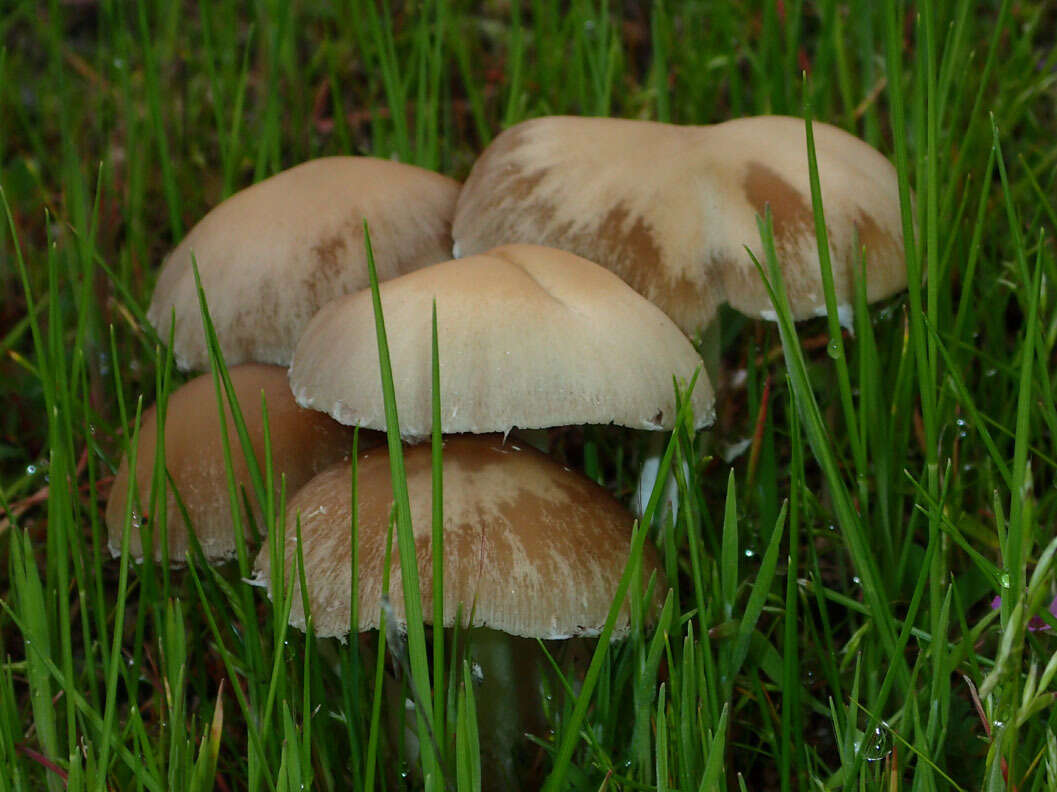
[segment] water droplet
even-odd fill
[[[1001,586],[1005,589],[1009,589],[1011,586],[1011,580],[1008,572],[1003,572],[999,578],[999,582]]]
[[[836,359],[840,357],[841,351],[841,343],[837,340],[831,340],[827,346],[827,352],[831,358]]]
[[[755,556],[756,555],[755,551],[750,548],[746,548],[744,551],[744,556],[747,558],[751,558]]]
[[[868,761],[873,762],[881,760],[890,754],[892,749],[889,731],[885,725],[878,725],[870,734],[866,735],[863,745],[863,757]]]
[[[36,465],[32,464],[26,466],[26,474],[31,476],[36,474],[38,469]]]

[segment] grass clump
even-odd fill
[[[286,630],[289,595],[269,602],[242,582],[250,563],[241,551],[237,570],[110,560],[101,511],[120,454],[133,443],[142,409],[182,380],[143,317],[158,261],[207,209],[241,187],[310,157],[347,152],[397,158],[464,178],[476,154],[504,126],[545,113],[601,114],[703,124],[760,112],[803,115],[843,127],[878,147],[898,168],[910,281],[908,293],[869,309],[858,295],[854,338],[827,318],[793,327],[769,250],[759,269],[770,281],[780,319],[776,326],[725,314],[723,356],[739,383],[719,405],[712,452],[747,443],[745,453],[711,457],[683,423],[668,448],[684,506],[675,514],[644,521],[636,541],[658,542],[673,589],[657,624],[585,658],[555,651],[546,725],[520,756],[526,781],[556,789],[880,788],[1043,790],[1057,786],[1053,594],[1057,482],[1055,185],[1057,181],[1057,65],[1053,10],[1044,4],[946,2],[924,6],[832,2],[771,4],[520,2],[501,8],[456,2],[299,4],[278,0],[255,4],[11,3],[0,18],[0,400],[0,789],[389,789],[419,785],[404,744],[387,733],[380,692],[393,653],[408,652],[420,731],[436,735],[422,762],[432,788],[475,789],[480,782],[473,677],[458,648],[417,635],[395,648],[383,633],[341,646]],[[588,429],[562,443],[565,456],[630,497],[635,444],[610,430]],[[269,515],[279,514],[267,458],[258,472]],[[215,358],[219,400],[227,397],[223,361]]]

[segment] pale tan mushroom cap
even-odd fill
[[[444,626],[453,626],[458,608],[463,626],[487,627],[516,635],[553,639],[600,633],[630,554],[632,515],[601,487],[530,448],[493,437],[445,437],[443,451],[444,564]],[[301,548],[315,632],[321,636],[344,636],[350,631],[351,553],[351,463],[339,463],[308,483],[288,505],[285,568],[295,570],[296,520],[300,513]],[[361,454],[358,461],[358,630],[379,627],[385,546],[393,502],[388,452],[381,448]],[[405,449],[405,462],[424,617],[433,621],[431,447],[427,444]],[[399,553],[394,532],[389,588],[393,619],[406,626]],[[655,550],[647,541],[642,558],[643,585],[657,572],[653,608],[662,600],[667,587]],[[305,630],[301,591],[295,577],[290,623]],[[265,547],[254,566],[258,579],[270,586],[269,558]],[[617,623],[616,635],[627,632],[629,608],[626,603]]]
[[[333,157],[308,161],[235,194],[209,212],[168,256],[159,275],[147,317],[165,342],[169,336],[170,318],[175,311],[174,357],[181,370],[201,370],[209,364],[191,262],[194,255],[226,362],[230,365],[251,361],[288,365],[293,348],[305,324],[322,304],[337,296],[364,288],[368,283],[362,226],[364,216],[368,221],[379,278],[387,279],[451,257],[451,219],[459,187],[455,181],[424,169],[384,160],[361,157]]]
[[[569,250],[604,265],[665,311],[688,334],[706,327],[723,301],[751,315],[773,317],[771,303],[745,246],[764,261],[755,216],[771,204],[777,247],[794,316],[805,319],[824,310],[808,177],[803,119],[764,116],[736,120],[713,126],[682,126],[621,119],[550,117],[527,121],[502,132],[478,159],[459,197],[452,230],[458,255],[473,254],[507,242],[534,242]],[[838,299],[849,304],[853,296],[854,233],[867,248],[868,300],[880,299],[906,287],[896,172],[879,151],[831,125],[815,122],[814,130]]]
[[[577,424],[614,424],[643,429],[671,428],[676,415],[673,375],[685,385],[702,363],[691,343],[660,310],[633,291],[610,272],[573,254],[538,246],[512,244],[481,255],[435,265],[380,285],[402,435],[422,438],[431,432],[431,310],[436,299],[440,362],[442,426],[443,433],[507,431],[513,427],[532,428]],[[385,430],[385,425],[374,318],[369,290],[328,303],[310,323],[296,349],[290,377],[298,403],[327,412],[343,423]],[[713,391],[702,371],[692,394],[697,427],[713,421]]]
[[[199,376],[172,393],[167,400],[165,435],[165,464],[185,506],[205,557],[219,562],[233,556],[236,548],[218,411],[212,375]],[[289,495],[322,469],[345,456],[352,448],[352,431],[320,413],[297,407],[290,392],[285,368],[260,365],[245,365],[231,368],[229,372],[253,448],[263,474],[264,456],[264,430],[261,405],[261,391],[267,403],[276,497],[284,473]],[[139,503],[134,502],[130,542],[130,554],[139,561],[144,555],[139,526],[141,516],[149,504],[157,438],[157,413],[153,406],[143,412],[138,440],[136,477]],[[128,459],[123,457],[109,496],[106,512],[110,550],[116,555],[120,552],[129,480]],[[248,468],[225,396],[225,409],[235,482],[246,491],[259,527],[262,511],[253,490]],[[165,503],[170,562],[182,563],[189,545],[187,528],[170,485]],[[158,519],[152,519],[156,560],[162,560],[161,546],[157,543]],[[375,444],[379,440],[361,434],[360,442]]]
[[[743,313],[773,320],[776,315],[754,265],[743,249],[747,245],[762,264],[765,260],[756,219],[770,204],[777,255],[794,318],[800,320],[826,313],[811,197],[804,120],[796,117],[766,116],[733,120],[706,128],[720,195],[716,206],[721,215],[721,256],[735,265],[724,270],[724,289],[728,303]],[[893,165],[877,150],[852,135],[827,123],[813,122],[820,184],[837,299],[850,310],[860,265],[859,250],[865,247],[868,302],[880,300],[907,288],[897,175]],[[716,156],[720,151],[738,151],[737,158]]]

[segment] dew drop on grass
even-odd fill
[[[872,762],[881,760],[888,756],[892,751],[890,736],[887,727],[883,725],[879,725],[870,734],[866,735],[863,746],[863,757],[868,761]]]
[[[831,358],[835,359],[839,358],[841,351],[841,346],[839,341],[835,340],[831,340],[827,346],[827,352]]]

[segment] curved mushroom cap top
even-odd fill
[[[524,122],[502,132],[476,162],[459,197],[452,229],[458,254],[475,254],[500,243],[529,241],[569,250],[604,265],[661,308],[688,334],[708,326],[722,301],[752,315],[774,317],[770,301],[745,247],[764,260],[755,216],[771,205],[778,253],[795,318],[808,318],[824,310],[809,186],[803,119],[761,116],[709,126],[684,126],[620,119],[549,117]],[[867,254],[868,300],[880,299],[906,287],[896,172],[883,156],[867,144],[829,124],[813,124],[838,300],[850,304],[858,261],[853,240],[856,233]]]
[[[703,363],[690,342],[665,315],[610,272],[573,254],[533,245],[509,245],[478,255],[431,266],[380,285],[401,430],[405,437],[426,437],[432,429],[432,303],[436,302],[440,363],[442,431],[479,433],[578,424],[615,424],[644,429],[671,428],[676,416],[673,376],[686,385]],[[325,411],[343,423],[385,430],[385,421],[371,293],[367,290],[330,302],[312,319],[296,348],[289,378],[298,403]],[[705,373],[699,374],[692,396],[697,427],[713,422],[714,396]]]
[[[159,275],[147,316],[163,340],[168,340],[171,316],[175,315],[174,357],[181,370],[205,369],[208,359],[192,266],[192,255],[198,267],[214,325],[228,365],[252,361],[288,365],[293,348],[305,324],[322,304],[337,296],[362,289],[368,284],[362,227],[363,218],[368,220],[379,279],[387,279],[451,257],[451,219],[460,185],[447,177],[413,166],[367,157],[332,157],[305,162],[237,193],[210,211],[168,256]]]
[[[774,115],[733,120],[706,128],[714,173],[721,191],[717,200],[722,257],[735,266],[724,270],[724,289],[728,303],[743,313],[774,320],[774,309],[751,259],[743,252],[746,244],[761,262],[765,261],[756,218],[770,205],[776,251],[795,320],[826,314],[811,197],[804,120]],[[850,308],[854,298],[855,282],[860,266],[860,251],[865,251],[867,301],[877,301],[905,289],[907,284],[897,174],[891,163],[874,148],[852,135],[827,123],[812,123],[822,197],[837,300]],[[719,152],[736,152],[736,156],[724,156]]]
[[[172,487],[176,487],[206,559],[219,562],[234,556],[236,546],[216,396],[212,375],[201,375],[171,393],[167,401],[164,439],[166,467],[171,478],[165,504],[169,561],[181,564],[190,545],[185,522]],[[255,455],[263,470],[265,438],[261,404],[262,391],[266,402],[277,500],[283,474],[290,494],[324,468],[345,456],[352,448],[352,431],[318,412],[298,408],[290,392],[285,368],[261,365],[246,365],[231,368],[229,372]],[[137,446],[136,482],[138,497],[134,502],[130,536],[130,552],[138,561],[144,554],[139,526],[150,497],[157,442],[157,414],[154,406],[143,412]],[[107,502],[106,517],[111,553],[120,554],[130,474],[127,456],[121,462]],[[245,490],[259,526],[263,511],[255,496],[247,464],[225,396],[225,418],[236,485]],[[155,560],[162,560],[161,546],[157,543],[158,519],[150,520],[155,534]],[[379,440],[361,435],[360,443],[376,444]]]
[[[633,517],[605,489],[534,450],[491,436],[445,437],[443,451],[444,565],[444,626],[454,626],[458,612],[463,626],[488,627],[515,635],[553,639],[600,633],[629,557]],[[296,520],[300,515],[301,549],[315,633],[321,636],[344,636],[350,631],[351,553],[351,462],[338,464],[314,478],[288,503],[285,554],[286,579],[295,586],[289,623],[305,630],[305,618],[296,570]],[[358,593],[358,631],[379,627],[385,547],[393,503],[389,454],[381,448],[361,454],[357,463]],[[405,449],[405,463],[423,610],[427,621],[433,617],[431,447],[427,444]],[[391,618],[406,627],[399,551],[394,533],[390,572]],[[643,587],[656,571],[653,606],[660,604],[667,587],[655,549],[647,542],[641,558]],[[267,547],[259,555],[254,570],[259,581],[272,585]],[[614,635],[627,632],[629,607],[626,602]]]

